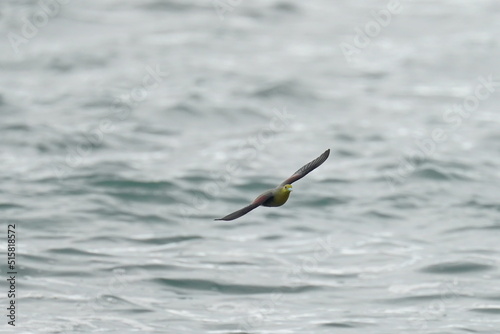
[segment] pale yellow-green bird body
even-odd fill
[[[262,196],[266,196],[266,198],[269,194],[269,191],[272,193],[272,196],[262,204],[263,206],[272,207],[277,207],[282,205],[285,204],[289,197],[292,190],[292,185],[288,184],[271,190],[270,190],[262,194],[258,197]]]

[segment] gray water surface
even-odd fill
[[[2,267],[0,332],[33,333],[417,333],[499,333],[500,324],[500,188],[499,2],[491,0],[465,1],[299,1],[74,1],[34,1],[7,1],[1,5],[0,100],[0,196],[2,260],[6,264],[7,224],[17,224],[17,327],[7,325],[7,267]],[[212,221],[250,203],[259,193],[273,187],[328,148],[332,151],[326,163],[296,184],[288,202],[280,208],[259,208],[232,222]]]

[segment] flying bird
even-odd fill
[[[219,220],[230,221],[238,218],[246,214],[252,210],[260,206],[275,207],[281,206],[287,201],[292,190],[292,183],[302,178],[325,162],[329,156],[330,152],[330,149],[328,149],[317,158],[303,166],[292,175],[275,188],[268,190],[257,197],[251,204],[224,217],[216,219],[214,220]]]

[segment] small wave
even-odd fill
[[[491,265],[484,264],[473,262],[457,261],[459,262],[447,262],[426,266],[420,269],[420,272],[436,274],[456,274],[474,272],[485,271],[494,269],[495,267]]]
[[[372,217],[386,219],[401,219],[404,217],[397,215],[393,214],[379,210],[370,210],[366,212],[363,214],[369,217]]]
[[[183,289],[192,290],[198,290],[215,291],[226,294],[257,294],[276,293],[276,292],[292,294],[320,289],[315,286],[306,285],[294,287],[266,286],[251,285],[229,284],[218,283],[213,281],[200,279],[195,279],[179,278],[175,279],[165,278],[152,279],[153,282],[161,285]]]
[[[140,272],[144,271],[146,272],[157,271],[162,272],[171,271],[175,271],[180,269],[180,267],[176,265],[163,264],[155,263],[147,263],[149,264],[127,265],[123,265],[107,268],[102,270],[105,272],[110,272],[116,274],[123,273]]]
[[[0,203],[0,208],[1,210],[16,209],[24,208],[24,206],[18,204],[12,203]]]
[[[194,2],[184,1],[159,1],[151,1],[148,3],[144,3],[138,6],[144,9],[155,12],[160,11],[179,11],[177,12],[186,11],[192,11],[193,9],[197,9],[204,8]]]
[[[479,201],[481,200],[474,199],[458,205],[456,206],[463,207],[476,207],[476,208],[492,210],[496,211],[500,211],[500,204],[493,202],[488,202],[490,203],[484,202]]]
[[[92,257],[99,256],[103,257],[110,256],[105,254],[100,253],[96,253],[83,250],[71,247],[64,247],[62,248],[53,248],[48,250],[49,253],[56,254],[66,255],[77,256],[83,256]]]
[[[296,13],[300,11],[300,9],[296,4],[289,2],[278,2],[273,5],[273,9],[274,9],[281,12],[292,13]]]
[[[333,205],[339,205],[347,203],[348,201],[347,199],[338,197],[325,197],[321,198],[317,198],[309,200],[306,200],[302,202],[305,205],[309,207],[329,207]]]
[[[139,243],[149,244],[160,245],[173,243],[177,243],[187,241],[200,239],[204,239],[203,238],[199,236],[194,235],[192,236],[186,236],[164,237],[148,238],[144,239],[132,239],[134,242]]]
[[[189,183],[197,184],[201,184],[207,182],[213,181],[213,178],[204,175],[202,174],[206,174],[206,171],[197,171],[198,174],[185,176],[178,178],[178,180],[185,181],[186,181]]]
[[[175,187],[174,183],[167,181],[144,181],[125,179],[118,179],[115,177],[111,177],[108,179],[107,177],[103,179],[90,182],[94,185],[107,188],[116,188],[120,189],[127,188],[141,189],[154,190],[158,190],[167,189]]]
[[[489,231],[500,230],[500,225],[486,225],[482,226],[469,226],[457,228],[448,229],[443,232],[444,234],[453,233],[459,233],[473,231]]]
[[[308,99],[315,98],[314,94],[304,87],[292,80],[276,82],[263,87],[259,88],[254,91],[252,95],[259,98],[264,98],[287,97],[295,98]]]
[[[470,311],[474,312],[490,314],[500,314],[500,305],[487,305],[483,306],[477,307],[470,309]]]
[[[93,303],[104,309],[111,309],[119,312],[136,313],[153,312],[153,310],[147,308],[115,295],[105,294],[106,295],[101,295],[96,298],[92,300]]]
[[[176,197],[172,195],[169,195],[176,186],[173,182],[165,181],[159,181],[137,180],[112,177],[101,179],[100,177],[96,180],[92,178],[90,182],[94,189],[102,192],[121,201],[126,201],[154,203],[176,203]],[[156,220],[156,216],[144,217]]]
[[[132,192],[128,193],[122,192],[108,192],[109,195],[121,200],[127,201],[144,202],[151,203],[155,202],[160,203],[176,203],[176,198],[172,196],[169,196],[163,193],[154,194],[156,193],[136,191],[138,192]]]
[[[418,170],[414,173],[412,175],[413,177],[426,179],[435,180],[447,180],[451,179],[451,175],[442,170],[439,169],[435,167],[426,167]]]
[[[284,238],[284,236],[282,235],[267,235],[269,236],[264,236],[259,239],[264,240],[271,240],[271,241],[275,240],[279,240]]]
[[[322,323],[321,326],[324,327],[345,328],[356,328],[363,324],[351,322],[349,321],[345,321],[347,322],[334,322]]]
[[[438,301],[442,300],[442,294],[440,293],[436,293],[434,294],[419,295],[411,296],[407,296],[403,297],[386,299],[380,300],[380,302],[390,304],[392,305],[397,304],[404,304],[409,303],[413,305],[414,304],[420,302],[428,302],[430,303],[434,301]]]

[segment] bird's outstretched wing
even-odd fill
[[[314,160],[305,165],[295,172],[295,173],[280,184],[280,187],[286,185],[286,184],[290,184],[302,178],[313,170],[315,169],[325,162],[329,156],[330,152],[330,149],[327,149],[324,153]]]
[[[273,194],[272,190],[270,190],[266,192],[257,197],[251,204],[224,217],[217,219],[213,219],[217,221],[221,220],[228,221],[233,220],[242,216],[261,205],[273,196]]]

